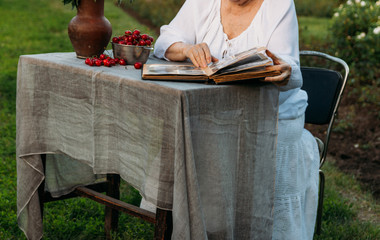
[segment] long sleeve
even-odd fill
[[[210,13],[216,11],[213,8],[215,4],[215,0],[209,0],[205,1],[201,0],[186,0],[174,19],[167,25],[162,26],[160,30],[160,35],[156,42],[155,47],[154,53],[156,57],[160,58],[164,58],[165,52],[173,43],[177,42],[181,42],[193,44],[201,42],[203,38],[207,28],[208,20]]]
[[[280,56],[283,60],[287,62],[291,65],[292,69],[291,77],[289,83],[285,86],[280,87],[280,91],[285,91],[296,88],[300,88],[302,85],[302,77],[300,69],[299,60],[299,48],[298,25],[295,8],[293,0],[272,0],[270,4],[277,7],[267,7],[268,10],[278,9],[277,12],[273,11],[270,15],[275,18],[275,22],[272,25],[273,30],[268,32],[270,32],[267,48],[274,53]],[[275,14],[278,16],[273,16]]]

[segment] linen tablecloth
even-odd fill
[[[218,85],[199,83],[141,80],[141,70],[135,70],[133,66],[93,67],[85,65],[83,60],[75,58],[75,53],[50,53],[21,56],[19,60],[17,82],[17,194],[18,224],[29,239],[41,239],[43,231],[37,190],[42,180],[46,180],[45,188],[55,197],[70,192],[77,186],[92,182],[96,179],[96,174],[116,173],[137,189],[145,199],[160,208],[173,211],[173,239],[271,239],[273,219],[272,214],[273,208],[278,105],[278,89],[274,85],[261,83]],[[40,154],[47,154],[45,176]],[[150,57],[148,64],[158,61]]]

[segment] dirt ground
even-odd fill
[[[332,132],[328,149],[328,153],[336,159],[336,164],[342,171],[350,174],[354,174],[357,179],[362,183],[365,188],[370,190],[376,199],[380,199],[380,111],[380,107],[373,104],[364,106],[357,104],[357,98],[349,93],[353,90],[347,87],[338,111],[338,117],[334,125],[336,130]],[[311,130],[314,135],[321,136],[322,130],[315,127],[306,127]]]

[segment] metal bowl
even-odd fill
[[[128,45],[124,45],[116,43],[112,43],[113,54],[114,58],[124,59],[128,65],[132,65],[136,63],[136,62],[140,62],[143,64],[147,62],[150,53],[153,49],[152,47],[140,46]]]

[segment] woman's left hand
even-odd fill
[[[286,86],[289,81],[291,74],[291,66],[286,62],[268,50],[266,50],[266,54],[271,58],[272,58],[274,65],[272,66],[267,67],[267,70],[279,71],[281,74],[277,76],[270,77],[266,77],[263,81],[266,82],[271,82],[279,86]]]

